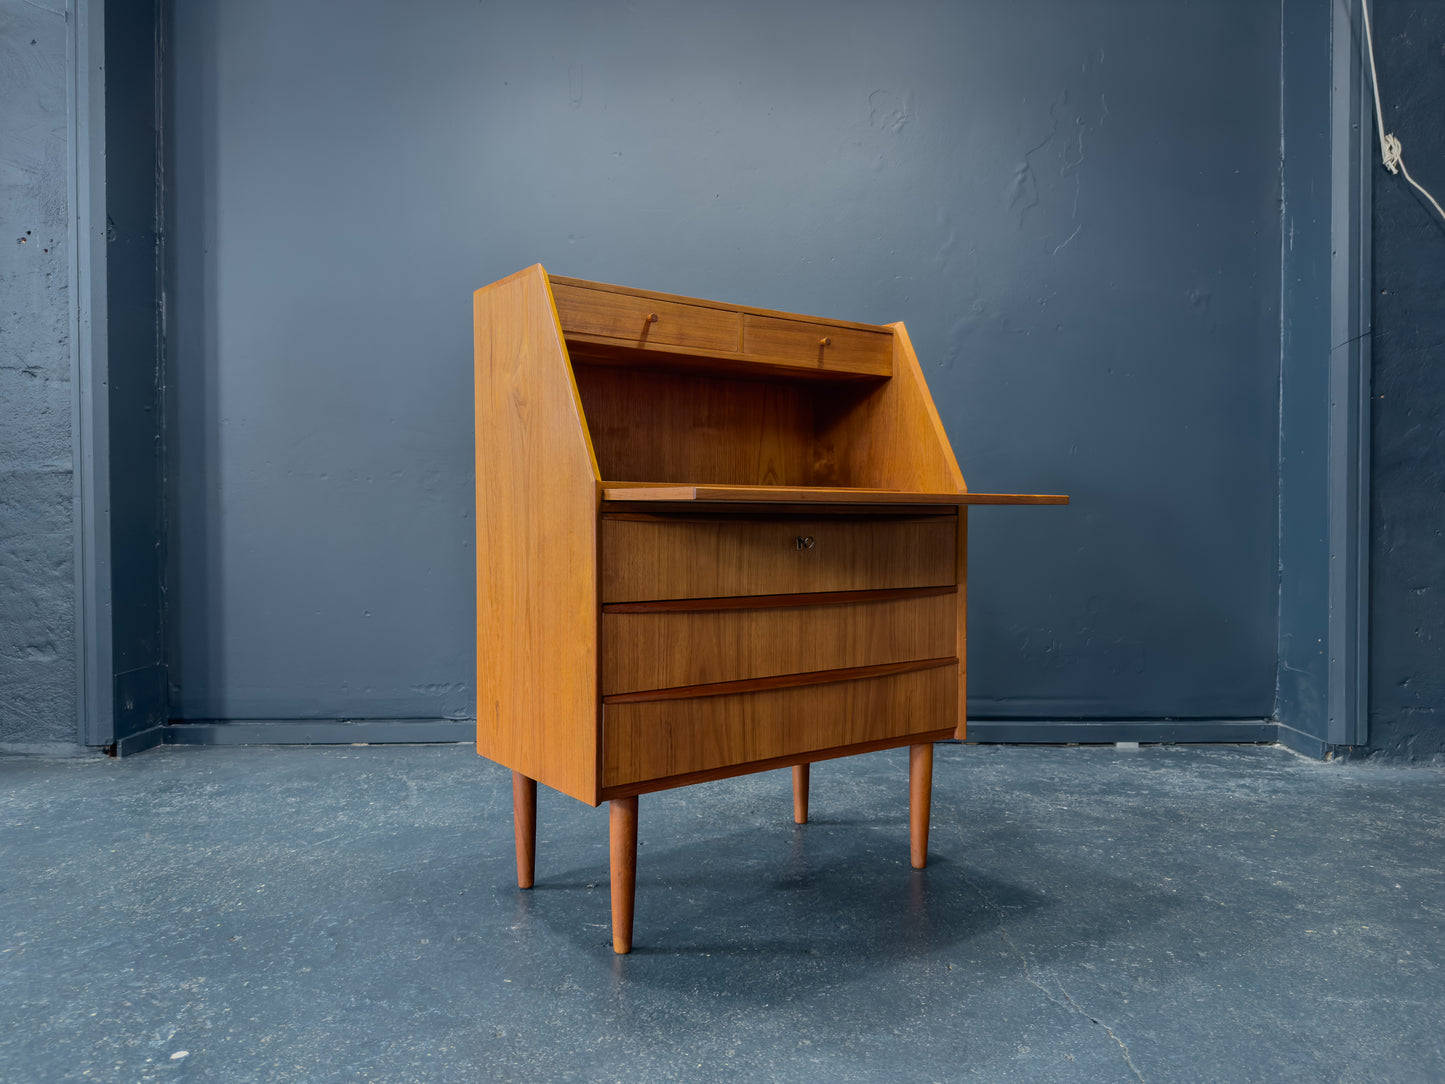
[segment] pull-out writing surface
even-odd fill
[[[1058,505],[1067,503],[1067,496],[1057,495],[954,493],[916,493],[897,490],[827,487],[676,485],[661,483],[645,486],[603,482],[603,499],[609,501],[640,501],[718,503],[810,503],[840,505],[851,507],[882,505],[911,505],[930,504],[953,506],[978,505]]]

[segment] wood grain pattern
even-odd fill
[[[1069,505],[1070,496],[1062,494],[1023,494],[977,493],[972,492],[954,495],[952,502],[961,507],[980,505],[1014,506],[1037,505]]]
[[[880,602],[889,600],[934,597],[940,595],[952,595],[956,589],[952,585],[872,591],[849,591],[686,599],[675,599],[605,604],[602,608],[603,613],[693,613],[742,609],[813,606],[861,602]]]
[[[818,368],[887,377],[892,373],[892,335],[885,329],[863,331],[843,328],[804,318],[783,318],[746,314],[742,318],[742,352],[759,356],[788,357],[812,364]]]
[[[705,684],[613,694],[603,697],[604,705],[692,699],[703,697],[725,696],[781,689],[852,681],[945,666],[956,666],[958,660],[951,656],[938,657],[800,673],[792,673]]]
[[[597,632],[596,563],[597,471],[542,267],[536,265],[474,294],[476,451],[478,752],[514,770],[592,805],[597,803]]]
[[[934,750],[932,743],[910,745],[909,773],[910,861],[913,869],[922,869],[926,867],[931,811],[931,798]]]
[[[811,393],[798,385],[576,364],[575,373],[600,468],[605,478],[637,478],[652,482],[811,485],[813,465],[813,406]]]
[[[922,742],[946,741],[953,738],[952,726],[936,731],[904,735],[818,750],[781,756],[735,765],[726,765],[711,769],[605,787],[602,792],[603,799],[651,793],[721,779],[785,768],[802,763],[808,763],[894,749]]]
[[[874,741],[934,731],[955,725],[957,667],[942,667],[850,682],[684,700],[608,705],[603,710],[603,756],[604,786],[613,787]]]
[[[635,891],[637,860],[638,797],[633,796],[612,799],[609,804],[609,833],[610,887],[614,952],[618,954],[628,954],[632,949],[635,906]]]
[[[813,317],[553,276],[550,280],[572,357],[600,364],[645,367],[664,364],[673,369],[794,379],[877,379],[891,372],[891,328]],[[748,342],[743,341],[743,323],[749,324]]]
[[[834,487],[687,485],[622,486],[603,483],[603,499],[608,501],[705,502],[762,502],[821,503],[847,505],[932,504],[956,506],[983,505],[1067,505],[1069,496],[1048,494],[926,493],[892,490]]]
[[[522,889],[533,888],[535,873],[536,813],[536,781],[514,770],[513,783],[514,828],[518,885]]]
[[[871,387],[826,387],[820,393],[815,410],[816,440],[815,485],[855,486],[925,493],[967,493],[967,489],[903,324],[893,324],[893,378]]]
[[[691,598],[905,588],[953,584],[956,562],[956,517],[878,517],[762,520],[680,517],[675,520],[620,519],[604,515],[601,523],[602,599],[604,603],[671,598]],[[809,548],[800,548],[799,540],[812,540]]]
[[[552,290],[564,335],[579,334],[618,339],[636,347],[645,347],[651,343],[729,351],[737,351],[739,343],[739,313],[712,307],[563,284],[553,280]]]
[[[958,669],[958,699],[955,737],[961,741],[966,740],[967,726],[967,648],[968,510],[962,507],[959,511],[957,523],[956,592],[956,653],[959,660]]]
[[[602,620],[602,691],[605,696],[632,692],[953,656],[956,649],[955,621],[958,606],[950,588],[941,594],[856,602],[683,612],[604,613]]]
[[[892,330],[886,326],[826,317],[814,316],[685,296],[666,292],[598,282],[551,274],[548,278],[554,287],[558,284],[586,289],[605,291],[613,294],[638,298],[648,298],[682,304],[775,318],[800,320],[840,328],[886,333]]]
[[[905,325],[894,324],[894,378],[873,389],[832,389],[815,405],[818,451],[814,464],[820,481],[967,495],[966,484],[930,394]],[[967,507],[960,501],[957,523],[955,582],[958,586],[956,632],[959,663],[956,735],[960,740],[966,735],[967,657]],[[1005,503],[1005,495],[968,495],[979,503]],[[1037,497],[1037,503],[1068,503],[1064,496]]]
[[[784,381],[792,383],[864,386],[877,383],[880,377],[844,370],[819,368],[801,358],[767,357],[656,343],[641,348],[616,339],[572,334],[565,337],[569,353],[575,362],[596,366],[612,366],[632,369],[731,377],[767,381]]]
[[[704,503],[694,502],[660,502],[606,501],[601,504],[603,512],[618,518],[651,519],[674,519],[690,515],[707,518],[744,517],[777,519],[795,517],[856,518],[862,509],[872,515],[886,510],[881,508],[870,509],[855,504],[799,503],[782,501],[757,503],[749,501]],[[954,517],[958,511],[957,505],[898,504],[885,506],[888,514],[898,516],[933,516]],[[599,483],[599,494],[609,488],[608,483]]]
[[[878,327],[553,277],[536,265],[475,294],[478,605],[478,751],[512,768],[518,883],[534,883],[537,780],[591,804],[609,800],[614,950],[631,949],[636,875],[638,794],[748,772],[793,766],[795,821],[807,822],[811,761],[910,745],[910,862],[926,864],[934,741],[966,734],[967,507],[978,504],[1065,504],[1062,495],[968,493],[904,326]]]
[[[795,824],[806,824],[809,818],[810,764],[806,763],[793,766],[792,772],[793,790],[794,820]]]

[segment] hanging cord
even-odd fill
[[[1402,145],[1395,134],[1385,132],[1378,79],[1373,46],[1370,15],[1367,0],[1361,0],[1363,22],[1371,71],[1371,77],[1383,165],[1393,174],[1403,174],[1404,178],[1429,201],[1441,218],[1445,221],[1445,211],[1432,195],[1410,175],[1401,158]]]

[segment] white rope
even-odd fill
[[[1367,0],[1361,0],[1363,22],[1371,71],[1371,77],[1382,160],[1386,168],[1393,174],[1403,174],[1404,178],[1429,201],[1441,218],[1445,221],[1445,211],[1432,195],[1410,175],[1402,160],[1402,147],[1398,138],[1385,130],[1372,37],[1371,23]]]

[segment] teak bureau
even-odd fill
[[[909,745],[911,856],[915,869],[926,863],[933,741],[964,736],[967,506],[974,504],[1063,504],[1067,497],[968,493],[902,323],[887,327],[813,318],[561,278],[536,265],[477,291],[474,297],[478,600],[478,752],[513,770],[518,881],[533,885],[537,781],[592,805],[610,801],[613,948],[631,950],[639,794],[716,778],[792,766],[796,821],[807,819],[808,764],[816,760]]]

